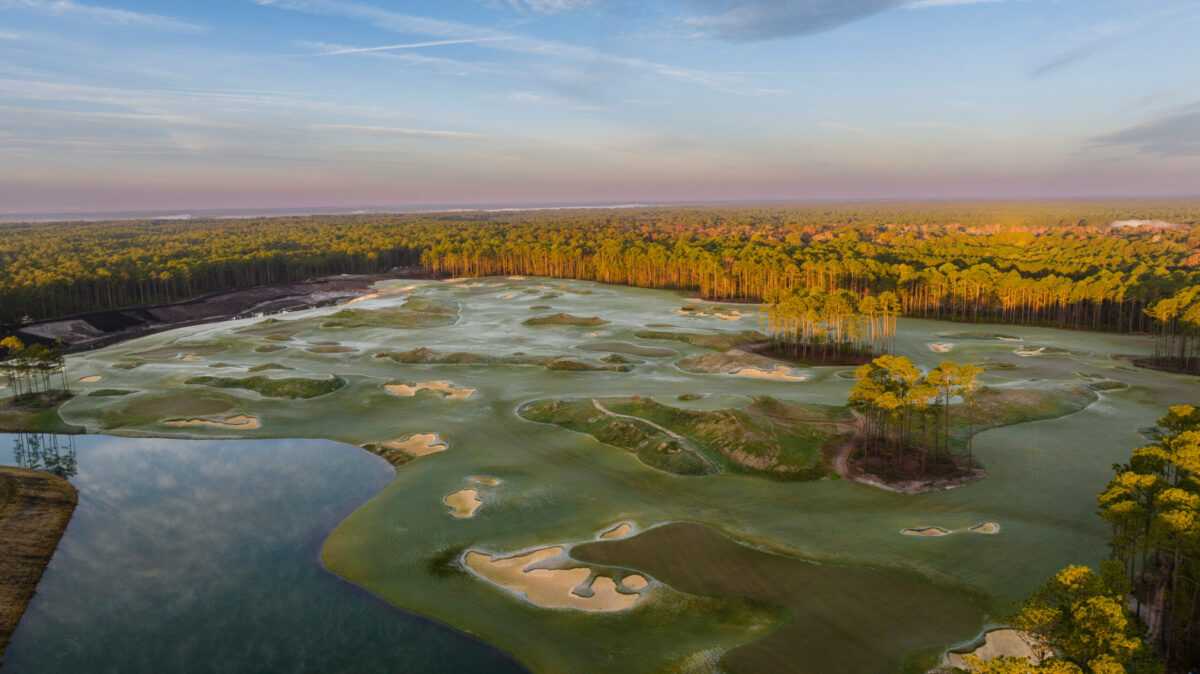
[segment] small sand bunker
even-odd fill
[[[1000,629],[989,632],[985,636],[985,644],[970,653],[985,661],[989,661],[1002,656],[1008,656],[1027,659],[1033,663],[1038,657],[1020,632],[1012,629]],[[964,653],[948,653],[947,658],[948,662],[952,667],[965,668]]]
[[[180,427],[199,426],[212,426],[237,430],[251,430],[260,428],[261,424],[258,418],[242,414],[238,414],[221,420],[200,418],[168,420],[161,422],[165,425]]]
[[[350,305],[380,297],[380,293],[369,293],[352,299],[348,301],[341,304],[340,306],[345,306]]]
[[[1000,526],[995,522],[988,521],[969,528],[970,532],[982,534],[998,534],[1000,531]]]
[[[598,332],[590,332],[586,334],[589,337],[597,337],[601,334]]]
[[[510,293],[499,297],[499,299],[504,300],[509,300],[514,298],[517,296],[514,294]]]
[[[476,511],[483,502],[479,497],[476,489],[463,489],[450,494],[444,497],[444,503],[452,508],[452,515],[456,518],[463,519],[473,517]]]
[[[1043,346],[1035,349],[1019,349],[1015,351],[1016,354],[1023,357],[1027,357],[1036,356],[1040,354],[1047,348]]]
[[[201,359],[199,355],[191,353],[182,356],[181,360],[191,362],[199,361]]]
[[[649,582],[645,577],[637,574],[632,574],[625,577],[620,581],[622,586],[630,590],[638,591],[648,586]]]
[[[493,486],[500,484],[500,480],[495,478],[478,476],[468,477],[469,481],[484,485]]]
[[[80,379],[79,380],[80,383],[93,383],[101,380],[102,377],[99,375],[93,375],[91,376],[87,376]]]
[[[617,539],[627,537],[632,531],[632,526],[628,523],[622,523],[605,531],[599,535],[599,539]]]
[[[521,281],[526,280],[526,276],[521,276],[517,275],[515,276],[510,276],[506,277],[506,280],[510,280]]]
[[[803,375],[797,375],[791,374],[791,370],[785,366],[779,365],[773,370],[768,370],[757,368],[742,368],[732,372],[733,375],[776,380],[783,381],[804,381],[808,378]]]
[[[909,528],[902,530],[902,534],[910,536],[935,537],[944,536],[950,534],[950,531],[935,526],[933,527],[927,527]]]
[[[411,385],[403,384],[392,384],[384,386],[385,390],[394,395],[405,397],[410,397],[423,390],[427,390],[442,393],[447,399],[465,399],[469,397],[476,391],[472,388],[460,388],[444,381],[428,381]]]
[[[946,353],[951,351],[953,347],[953,344],[943,343],[931,343],[927,345],[933,352],[940,353]]]
[[[435,433],[420,433],[411,435],[401,440],[384,442],[380,444],[389,449],[399,449],[415,457],[421,457],[448,449],[448,445]]]
[[[568,608],[596,612],[611,612],[630,609],[642,598],[641,594],[629,594],[618,591],[616,583],[612,578],[601,576],[588,584],[593,572],[587,568],[549,569],[531,567],[558,555],[565,550],[562,546],[544,548],[516,557],[500,558],[473,551],[467,552],[464,558],[466,565],[485,579],[523,596],[531,603],[546,608]],[[577,594],[575,590],[590,591],[592,596]]]

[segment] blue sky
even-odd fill
[[[431,3],[335,0],[215,0],[167,3],[130,0],[0,0],[0,212],[557,202],[622,202],[714,200],[1179,195],[1200,192],[1200,0],[685,0],[651,3],[616,0],[466,0]]]

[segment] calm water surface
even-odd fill
[[[330,530],[392,479],[392,469],[380,459],[348,445],[314,440],[198,441],[87,436],[60,438],[56,452],[45,435],[40,447],[29,447],[28,437],[0,434],[0,464],[40,462],[67,473],[79,490],[79,506],[4,657],[3,672],[124,672],[383,671],[514,672],[523,670],[503,653],[439,624],[399,610],[328,572],[319,560],[320,547]]]

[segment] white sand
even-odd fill
[[[635,591],[641,590],[648,586],[649,582],[645,577],[637,574],[632,574],[621,579],[621,585],[627,589]]]
[[[617,539],[627,537],[632,531],[632,526],[628,523],[623,523],[611,528],[600,534],[599,539]]]
[[[102,377],[99,375],[92,375],[79,379],[79,383],[93,383],[101,380]]]
[[[1023,357],[1027,357],[1034,356],[1038,355],[1044,351],[1046,347],[1040,347],[1036,349],[1020,349],[1015,351],[1016,354]]]
[[[912,536],[935,537],[948,535],[950,532],[939,527],[923,527],[921,528],[909,528],[902,530],[901,534]]]
[[[201,360],[200,356],[193,354],[187,354],[182,356],[182,360],[192,362]]]
[[[500,480],[494,478],[488,477],[475,476],[467,478],[472,482],[485,485],[494,486],[500,484]]]
[[[730,373],[734,375],[783,381],[804,381],[808,378],[803,375],[795,375],[791,374],[791,370],[785,366],[781,365],[770,371],[758,368],[741,368]]]
[[[997,523],[988,521],[969,528],[970,532],[982,534],[998,534],[1000,531],[1000,527]]]
[[[340,306],[344,306],[354,304],[360,302],[378,298],[380,296],[379,293],[369,293],[342,303]]]
[[[611,612],[632,608],[644,595],[620,593],[613,578],[598,577],[591,583],[592,597],[584,597],[574,593],[575,589],[586,584],[593,572],[587,568],[553,569],[529,569],[529,567],[559,555],[565,549],[560,546],[552,546],[514,557],[500,558],[473,551],[467,552],[464,559],[467,566],[487,580],[525,597],[530,603],[547,608],[568,608],[596,612]]]
[[[200,418],[168,420],[161,422],[165,425],[182,427],[193,426],[213,426],[230,429],[241,430],[251,430],[260,428],[261,424],[258,418],[242,414],[238,414],[221,420],[205,419]]]
[[[398,384],[385,385],[384,389],[395,396],[410,397],[422,390],[428,390],[443,393],[447,399],[465,399],[469,397],[476,391],[472,388],[458,388],[445,381],[428,381],[412,385]]]
[[[384,442],[382,446],[391,449],[399,449],[415,457],[421,457],[448,449],[448,445],[435,433],[419,433],[400,440]]]
[[[510,293],[500,297],[498,298],[502,300],[507,300],[512,299],[516,297],[516,295]]]
[[[526,276],[509,276],[505,278],[507,279],[505,280],[518,280],[516,281],[526,280]]]
[[[971,653],[987,662],[1001,656],[1009,656],[1027,659],[1034,663],[1038,656],[1017,630],[1009,629],[1000,629],[989,632],[985,635],[985,644]],[[948,653],[947,658],[951,667],[965,668],[964,654],[954,653]]]
[[[444,503],[452,508],[452,515],[456,518],[471,518],[483,502],[478,496],[478,492],[474,489],[463,489],[450,494],[444,497]]]
[[[953,346],[952,344],[942,343],[931,343],[927,346],[933,351],[939,353],[946,353],[952,350]]]

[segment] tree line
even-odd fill
[[[49,393],[55,390],[68,391],[69,387],[66,377],[65,357],[60,349],[42,344],[25,345],[18,338],[10,336],[0,341],[0,368],[3,372],[7,385],[13,392],[14,398]]]
[[[1174,202],[1006,204],[883,204],[631,209],[536,212],[336,216],[261,219],[0,225],[0,322],[176,300],[220,290],[341,273],[374,273],[401,265],[423,264],[434,273],[453,276],[527,274],[696,291],[712,299],[758,300],[799,289],[835,294],[844,290],[860,298],[891,293],[903,315],[966,321],[990,321],[1114,331],[1149,331],[1156,319],[1145,310],[1200,284],[1200,202]],[[1113,228],[1111,221],[1141,217],[1177,222],[1178,228]],[[1197,329],[1189,316],[1169,320],[1174,334]]]
[[[900,314],[899,303],[894,293],[889,292],[861,297],[845,289],[829,293],[820,289],[798,288],[783,292],[770,291],[766,295],[767,306],[765,326],[774,343],[775,351],[792,357],[819,362],[866,358],[891,350],[896,332],[896,319]]]

